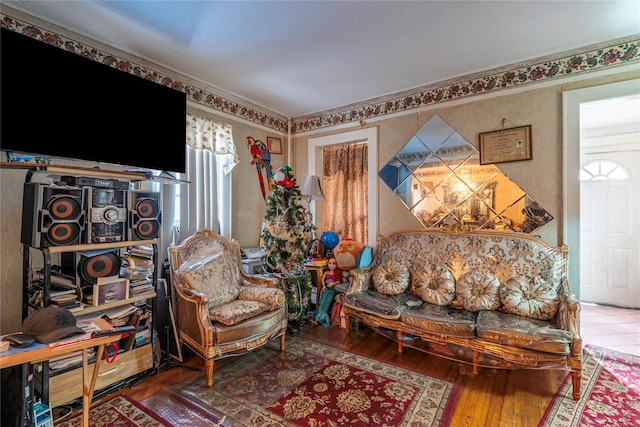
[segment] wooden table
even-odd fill
[[[85,427],[89,427],[89,411],[99,370],[101,360],[105,345],[121,339],[121,335],[112,335],[108,336],[98,337],[54,347],[38,345],[32,350],[27,350],[14,354],[4,355],[0,352],[0,369],[22,364],[27,363],[33,364],[50,360],[50,359],[70,354],[82,350],[82,355],[83,367],[82,371],[83,379],[83,411],[82,415],[81,426]],[[89,373],[88,358],[88,349],[98,346],[92,375]]]
[[[324,283],[322,282],[322,278],[324,271],[328,269],[327,264],[323,265],[305,264],[306,270],[311,272],[315,270],[316,278],[316,288],[317,286],[316,299],[315,304],[317,309],[320,298],[321,293],[324,288]]]

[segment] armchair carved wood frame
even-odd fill
[[[205,360],[206,383],[209,388],[213,383],[214,360],[226,357],[243,355],[266,344],[275,338],[280,337],[280,350],[284,352],[287,323],[287,305],[277,280],[264,276],[246,274],[242,268],[240,246],[235,240],[231,241],[211,230],[201,229],[178,245],[172,245],[168,248],[173,295],[172,299],[179,345],[185,345]]]

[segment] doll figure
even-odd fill
[[[328,261],[328,270],[323,273],[322,282],[324,285],[324,289],[322,290],[315,317],[311,321],[312,324],[317,325],[330,325],[330,315],[328,312],[333,301],[336,293],[334,286],[338,284],[342,283],[342,271],[338,268],[336,259],[332,256]]]

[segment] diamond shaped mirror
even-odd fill
[[[480,165],[478,150],[460,135],[438,115],[434,115],[379,172],[379,176],[421,223],[426,228],[502,229],[531,234],[554,218],[494,165]]]

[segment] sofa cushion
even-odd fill
[[[198,261],[182,265],[178,271],[178,273],[184,282],[191,288],[203,293],[209,297],[209,308],[235,300],[240,292],[239,285],[239,277],[231,259],[221,251]]]
[[[409,285],[409,281],[410,277],[408,268],[403,264],[393,261],[388,261],[374,267],[372,278],[376,290],[381,293],[387,295],[398,295],[404,293],[407,289]]]
[[[426,267],[422,270],[411,275],[411,281],[412,293],[424,301],[433,304],[444,306],[449,304],[455,297],[455,280],[453,274],[446,268],[437,264],[436,266]]]
[[[490,273],[478,270],[472,270],[462,275],[457,281],[455,286],[456,290],[456,296],[463,308],[469,311],[476,312],[482,310],[497,310],[500,306],[500,297],[499,293],[500,283],[497,278]]]
[[[550,321],[539,320],[497,311],[479,311],[476,323],[476,334],[478,338],[508,346],[556,354],[566,355],[570,353],[571,335],[568,331],[557,329]]]
[[[272,310],[284,305],[285,301],[285,296],[283,290],[276,288],[267,288],[255,286],[240,286],[240,292],[238,296],[238,300],[247,300],[260,302],[266,305],[268,310]]]
[[[448,336],[475,337],[475,323],[477,314],[466,310],[461,310],[429,303],[425,303],[418,307],[411,307],[402,312],[401,317],[402,322],[412,327],[425,331]]]
[[[355,309],[382,317],[388,319],[399,319],[401,314],[407,307],[406,303],[408,299],[407,294],[403,293],[398,295],[386,295],[372,289],[370,289],[364,292],[347,293],[345,297],[345,305]]]
[[[541,320],[548,320],[554,317],[558,310],[559,300],[557,292],[553,285],[539,277],[523,276],[517,276],[506,281],[500,288],[500,297],[502,305],[502,311],[504,312]]]
[[[218,305],[212,308],[210,308],[209,313],[211,321],[218,322],[228,325],[234,325],[244,320],[255,316],[263,312],[268,311],[269,307],[265,304],[257,301],[240,300],[236,300],[230,302]]]

